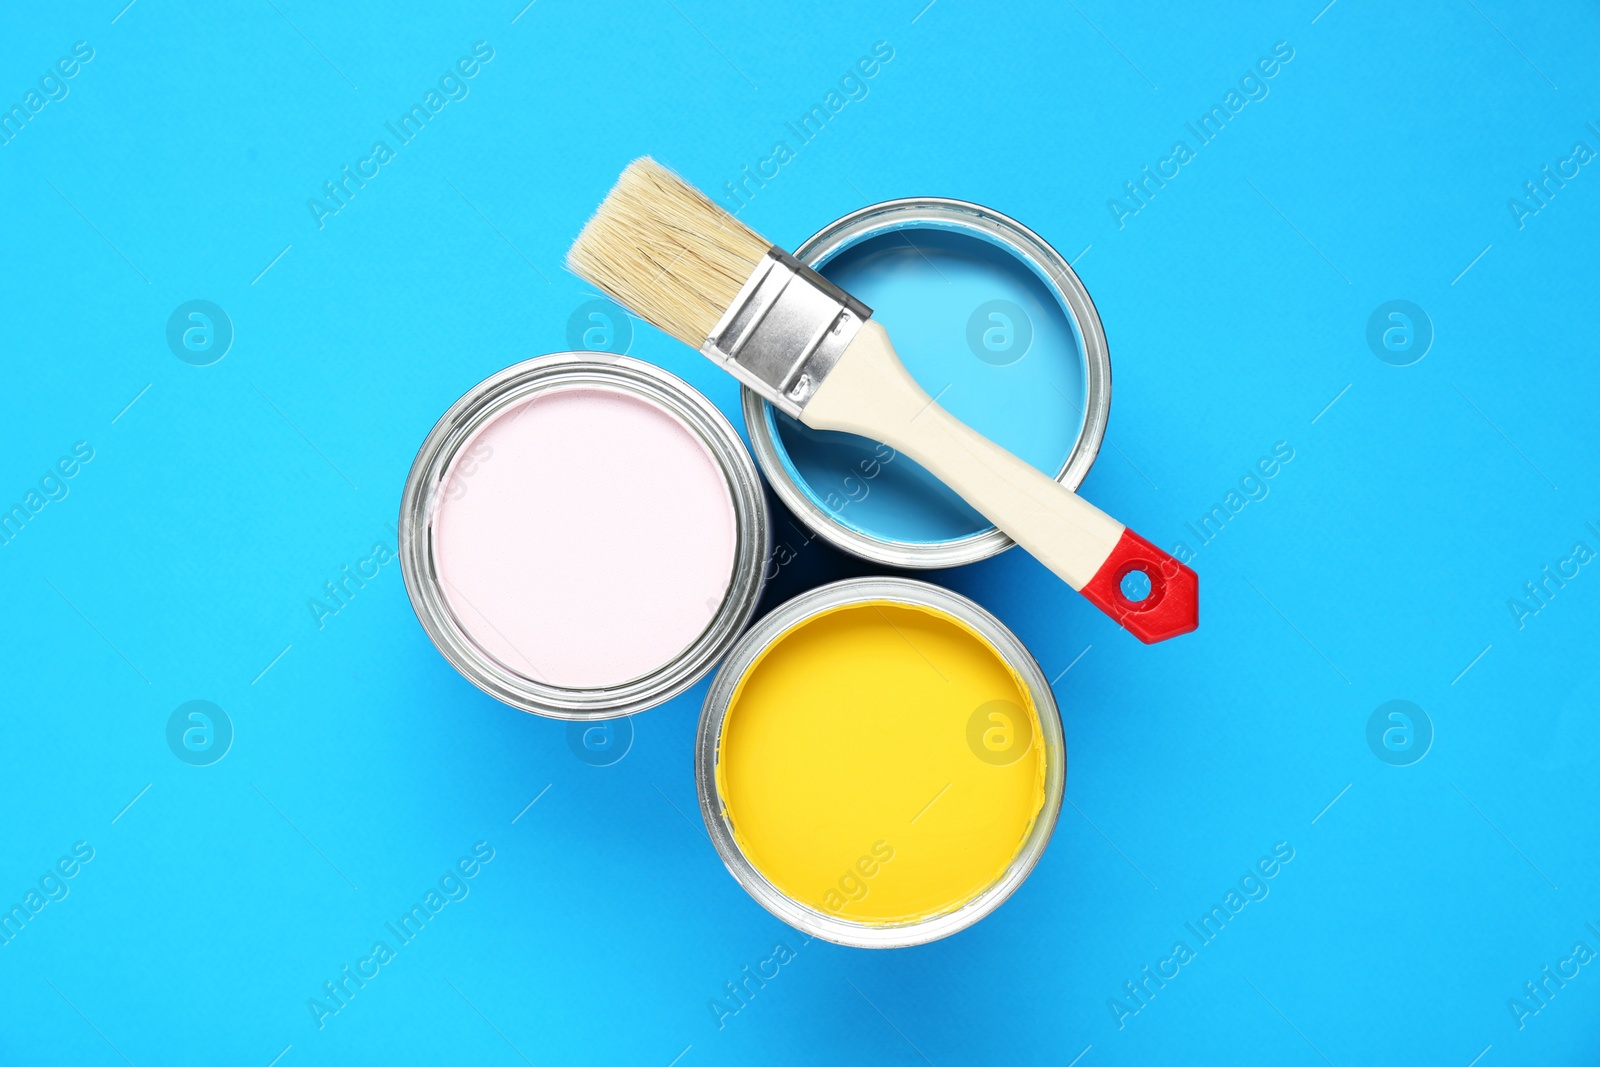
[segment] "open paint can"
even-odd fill
[[[872,308],[875,318],[887,327],[903,363],[926,392],[966,424],[1074,490],[1081,484],[1098,452],[1107,424],[1112,386],[1105,333],[1091,299],[1066,259],[1033,231],[1006,216],[976,204],[941,197],[887,201],[855,212],[825,227],[796,250],[795,256]],[[884,445],[848,434],[814,430],[778,411],[751,390],[743,390],[742,410],[754,453],[778,496],[810,529],[846,552],[883,565],[905,568],[947,567],[979,561],[1007,549],[1014,542],[919,465]]]
[[[424,440],[405,484],[398,532],[402,569],[413,608],[432,641],[458,671],[485,692],[519,709],[565,719],[616,718],[657,705],[691,686],[721,660],[755,614],[770,546],[769,517],[757,470],[732,425],[704,396],[667,371],[628,357],[569,351],[511,366],[474,387],[448,410]]]
[[[909,579],[872,577],[842,581],[814,589],[780,606],[754,625],[735,646],[712,682],[701,716],[696,745],[696,778],[701,809],[713,843],[731,874],[769,912],[806,934],[865,949],[922,944],[958,932],[993,911],[1021,884],[1040,858],[1054,827],[1064,795],[1066,753],[1060,717],[1047,680],[1029,652],[1005,626],[971,601],[937,586]]]

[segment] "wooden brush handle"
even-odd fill
[[[801,420],[816,429],[842,431],[882,441],[920,463],[1037,559],[1143,642],[1152,643],[1190,632],[1198,626],[1198,577],[1193,571],[1048,476],[965,425],[939,406],[907,373],[880,323],[868,321],[802,410]],[[1150,593],[1137,602],[1122,594],[1121,581],[1132,571],[1142,571],[1150,578]]]

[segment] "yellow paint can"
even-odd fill
[[[1004,626],[970,601],[937,586],[903,579],[867,578],[823,586],[781,606],[743,637],[712,684],[701,722],[696,764],[703,813],[725,863],[756,900],[798,929],[840,943],[879,948],[920,943],[952,934],[993,910],[1021,883],[1046,844],[1061,803],[1065,763],[1060,721],[1048,684],[1031,656]]]

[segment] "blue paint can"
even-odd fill
[[[1003,214],[975,204],[943,198],[912,198],[876,204],[837,220],[798,247],[795,256],[871,307],[888,331],[903,362],[922,387],[956,417],[1075,490],[1098,454],[1110,411],[1110,364],[1104,332],[1093,303],[1066,259],[1034,232]],[[786,416],[746,388],[742,398],[743,415],[757,461],[780,499],[814,532],[846,552],[883,565],[905,568],[949,567],[989,558],[1013,542],[914,461],[880,443],[842,433],[814,430]]]

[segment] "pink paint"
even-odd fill
[[[657,670],[690,646],[716,614],[730,586],[737,544],[732,491],[712,455],[674,414],[634,394],[595,388],[571,388],[545,393],[496,415],[457,453],[447,474],[433,523],[433,557],[445,599],[464,629],[482,649],[517,674],[565,689],[615,686]]]

